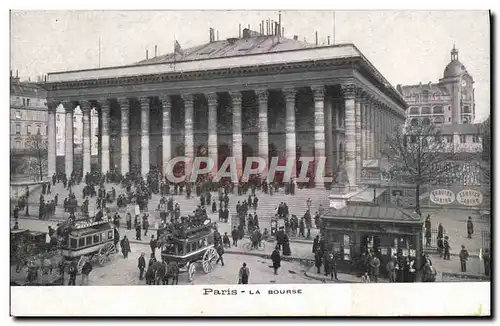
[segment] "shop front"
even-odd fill
[[[415,266],[420,266],[423,253],[423,242],[422,235],[424,218],[409,211],[392,205],[378,206],[371,203],[348,203],[346,207],[337,210],[332,208],[321,217],[322,223],[322,228],[321,232],[325,240],[326,249],[333,251],[338,260],[338,269],[359,273],[363,272],[362,262],[367,252],[373,251],[375,255],[379,257],[381,264],[380,272],[383,276],[386,272],[385,267],[390,258],[399,254],[415,260]]]

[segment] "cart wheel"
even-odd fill
[[[214,264],[215,266],[216,259],[218,259],[218,255],[215,249],[216,248],[211,247],[205,251],[202,262],[203,269],[205,273],[208,273],[212,271]]]
[[[196,267],[194,263],[190,263],[188,269],[188,278],[189,282],[191,282],[195,279],[194,278],[196,271]]]
[[[81,256],[77,264],[77,271],[80,275],[82,273],[82,269],[84,265],[89,258],[84,255],[85,256]]]
[[[99,263],[101,266],[110,261],[113,257],[116,252],[115,247],[113,243],[107,243],[99,249],[98,259]]]

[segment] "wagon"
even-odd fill
[[[64,258],[69,260],[78,259],[77,268],[80,274],[86,261],[96,261],[101,266],[111,261],[116,253],[114,227],[110,220],[95,221],[91,218],[75,220],[66,231],[65,238],[61,244],[61,254]]]
[[[174,227],[162,233],[159,232],[159,245],[161,249],[161,254],[162,258],[167,264],[170,262],[176,262],[179,268],[179,273],[187,273],[189,282],[192,282],[196,273],[197,265],[201,265],[203,272],[207,274],[212,271],[219,256],[214,246],[214,234],[215,232],[212,221],[208,218],[198,225],[193,225],[185,224],[178,226],[177,230],[182,229],[183,231],[179,234]]]

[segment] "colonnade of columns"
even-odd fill
[[[354,84],[342,84],[342,89],[345,125],[345,158],[344,162],[350,186],[357,186],[362,180],[363,161],[379,159],[385,135],[398,124],[404,122],[404,117],[396,115],[387,105],[383,104]],[[325,96],[326,90],[324,85],[311,85],[314,102],[314,155],[316,163],[326,162],[326,172],[332,172],[335,160],[334,155],[335,149],[333,131],[334,118],[339,118],[334,112],[333,98]],[[110,171],[110,99],[97,101],[79,101],[83,114],[83,174],[91,171],[90,147],[90,111],[93,106],[99,105],[101,110],[101,172]],[[232,156],[235,157],[238,175],[242,175],[243,165],[242,101],[242,92],[229,92],[232,115]],[[295,105],[297,90],[291,86],[282,89],[285,105],[286,119],[285,134],[286,158],[295,161],[297,150]],[[269,92],[265,89],[258,89],[254,91],[258,101],[258,155],[269,163],[268,106]],[[150,166],[149,151],[149,134],[151,97],[139,97],[140,115],[141,173],[145,176],[149,171]],[[171,131],[172,109],[172,100],[170,95],[163,95],[158,97],[161,103],[162,135],[162,153],[163,169],[167,169],[167,164],[172,157]],[[121,148],[120,165],[122,174],[129,172],[130,166],[129,126],[130,98],[117,98],[121,110],[120,143]],[[218,97],[217,93],[204,94],[208,103],[208,155],[214,162],[217,169],[218,150],[217,111]],[[194,94],[180,94],[184,104],[184,147],[185,157],[194,158]],[[48,154],[49,175],[55,173],[55,104],[49,107],[48,135],[49,139]],[[64,102],[66,125],[65,139],[73,140],[73,116],[74,102]],[[73,141],[66,141],[65,156],[65,170],[68,175],[73,171]],[[323,180],[316,180],[316,187],[324,187]],[[295,169],[291,175],[295,177]]]

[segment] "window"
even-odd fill
[[[470,108],[469,106],[464,106],[462,110],[463,113],[471,113]]]
[[[435,100],[440,100],[440,94],[441,93],[437,92],[434,94]]]
[[[76,116],[73,116],[73,122],[77,123],[76,122]]]
[[[111,230],[109,231],[108,232],[108,239],[113,239],[113,231]]]
[[[433,108],[433,113],[436,114],[443,114],[443,108],[441,106],[437,106]]]
[[[418,124],[418,120],[415,118],[411,119],[411,122],[410,122],[412,126],[417,126]]]
[[[419,113],[419,108],[417,107],[413,107],[411,108],[410,109],[410,114],[413,115],[419,115],[420,111]]]
[[[21,111],[20,110],[16,110],[16,119],[21,119],[22,118]]]
[[[430,114],[431,112],[431,111],[430,107],[422,107],[421,112],[422,115],[426,114]]]
[[[440,117],[434,119],[434,124],[437,125],[441,125],[443,122],[442,118],[438,118]]]
[[[56,120],[59,121],[60,121],[60,115],[58,115],[60,114],[56,115]]]
[[[476,143],[480,143],[480,140],[479,135],[473,135],[473,142]]]
[[[453,143],[453,136],[451,135],[447,135],[449,136],[446,136],[447,143]]]
[[[20,135],[21,131],[21,126],[20,124],[16,124],[16,130],[15,128],[16,132],[16,135]]]
[[[93,236],[93,240],[94,244],[99,243],[100,241],[100,239],[99,234],[94,234]]]
[[[78,244],[76,239],[74,238],[70,238],[70,248],[74,248],[73,249],[77,248]]]
[[[426,118],[423,119],[423,124],[426,125],[430,125],[430,119],[426,117]]]
[[[419,95],[416,94],[415,97],[415,102],[419,102]]]
[[[26,106],[26,100],[27,99],[23,98],[23,106]]]
[[[27,125],[27,135],[31,135],[32,129],[31,130],[31,125]]]
[[[45,134],[48,135],[48,126],[46,126],[46,130]]]
[[[26,105],[29,106],[30,100],[31,99],[27,99],[26,101]]]
[[[448,117],[448,122],[451,122],[451,117]]]
[[[76,135],[77,133],[77,128],[75,127],[73,127],[73,135]]]
[[[460,143],[465,143],[466,141],[466,136],[464,135],[460,135]]]
[[[15,147],[15,148],[20,149],[21,149],[21,141],[20,140],[16,140]]]
[[[422,101],[424,102],[428,102],[429,100],[429,93],[428,91],[424,91],[422,94]]]
[[[462,122],[464,124],[468,124],[470,122],[470,118],[468,117],[463,117]]]
[[[80,247],[84,247],[85,245],[85,238],[80,238],[78,242],[78,246]]]
[[[39,125],[37,125],[36,129],[37,127],[36,131],[37,129],[37,135],[40,135],[41,133],[41,126]]]

